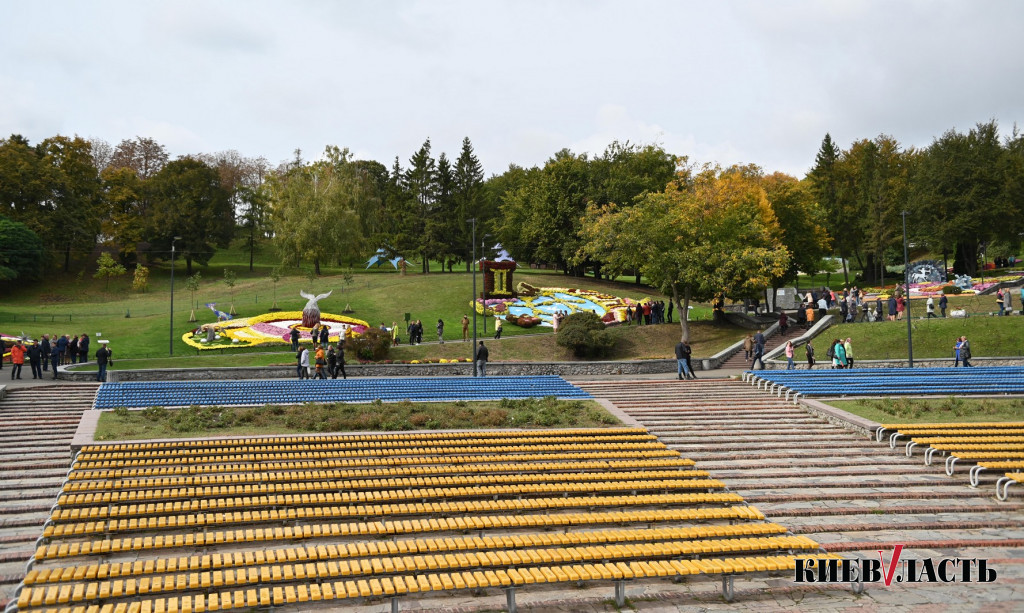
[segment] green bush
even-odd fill
[[[959,286],[953,285],[947,285],[942,287],[942,292],[945,294],[950,294],[957,295],[961,294],[963,290]]]
[[[611,351],[616,341],[615,337],[607,330],[605,325],[596,314],[589,312],[579,312],[567,316],[561,323],[557,334],[556,343],[560,346],[570,349],[576,357],[597,357],[605,355]]]
[[[347,340],[345,345],[346,351],[355,356],[358,360],[369,361],[378,361],[386,359],[392,343],[391,333],[375,328],[370,328],[360,336]]]

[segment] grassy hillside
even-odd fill
[[[248,255],[240,250],[221,251],[208,267],[198,268],[203,279],[195,296],[197,322],[189,322],[191,295],[185,288],[184,262],[178,261],[175,274],[174,361],[166,361],[170,343],[170,270],[164,266],[152,266],[149,291],[140,294],[130,290],[130,275],[110,281],[109,288],[88,274],[55,276],[40,284],[17,289],[7,294],[0,308],[0,332],[7,334],[89,334],[95,344],[97,333],[110,340],[119,368],[131,366],[125,358],[146,359],[147,363],[183,367],[209,365],[269,364],[290,361],[291,355],[271,349],[233,350],[221,354],[204,352],[198,360],[196,351],[179,340],[186,331],[215,319],[212,312],[201,305],[212,301],[225,312],[232,302],[231,293],[223,281],[224,267],[237,273],[233,304],[240,317],[268,312],[275,300],[281,310],[300,310],[305,304],[298,291],[334,292],[320,304],[322,310],[338,314],[348,306],[353,316],[374,324],[398,322],[404,332],[405,313],[424,322],[426,340],[434,340],[433,327],[439,317],[445,320],[447,339],[461,338],[460,318],[471,313],[472,277],[464,272],[449,273],[438,270],[427,275],[411,272],[420,268],[413,263],[406,277],[384,267],[368,270],[323,268],[324,275],[311,284],[301,269],[287,268],[277,286],[269,278],[270,271],[277,263],[270,254],[262,253],[252,274],[248,270]],[[627,283],[568,277],[553,271],[517,271],[514,279],[535,285],[579,287],[632,298],[659,297],[648,288]],[[523,329],[505,324],[504,337],[528,335],[535,340],[509,346],[507,357],[493,354],[496,359],[560,359],[562,349],[555,347],[548,328]],[[670,354],[660,346],[675,342],[679,327],[663,326],[664,341],[649,339],[645,335],[662,336],[652,330],[639,337],[625,332],[621,357],[664,357]],[[394,357],[401,360],[422,357],[455,357],[456,348],[401,348]],[[700,354],[702,337],[719,346],[731,337],[722,331],[698,336],[696,348]],[[699,305],[691,311],[691,320],[709,319],[710,310]],[[493,319],[487,322],[487,330],[493,333]],[[345,283],[345,273],[351,274],[351,283]],[[482,278],[478,275],[478,292],[482,287]]]
[[[1024,318],[1018,315],[1009,317],[976,316],[963,319],[913,319],[912,324],[913,350],[915,359],[952,357],[955,339],[964,334],[970,340],[973,356],[1024,356]],[[851,337],[856,359],[888,359],[907,358],[907,332],[906,321],[886,322],[845,324],[830,328],[817,343],[818,355],[824,355],[824,339]]]

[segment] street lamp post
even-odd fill
[[[472,271],[472,299],[471,304],[473,312],[473,338],[471,350],[471,357],[473,364],[473,377],[478,376],[476,359],[475,359],[477,348],[477,337],[476,282],[476,271],[477,265],[476,260],[475,241],[476,219],[471,217],[470,221],[472,225],[472,237],[471,237],[473,270]]]
[[[174,283],[175,261],[175,242],[181,239],[180,235],[172,238],[171,251],[171,259],[172,267],[171,274],[170,317],[170,328],[169,351],[169,355],[173,357],[173,347],[174,339],[173,324],[174,302]]]
[[[911,369],[914,365],[913,361],[912,338],[911,307],[909,281],[909,264],[908,247],[906,227],[906,218],[908,211],[902,211],[903,233],[904,263],[905,303],[905,316],[907,320],[908,350],[908,365]]]
[[[486,299],[486,279],[482,278],[482,295],[484,316],[482,317],[483,333],[486,336],[487,332]],[[481,260],[486,260],[486,249],[485,244],[486,240],[490,235],[488,234],[484,234],[481,240]],[[474,267],[479,265],[474,261]]]

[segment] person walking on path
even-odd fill
[[[689,360],[690,348],[685,342],[681,341],[675,347],[675,354],[677,361],[677,377],[679,380],[695,378],[690,368],[688,360]]]
[[[443,319],[439,318],[436,325],[436,330],[439,344],[444,344],[443,333],[444,335],[444,324]]]
[[[11,379],[21,379],[21,372],[23,367],[26,350],[21,340],[18,340],[10,350],[12,370],[11,375]]]
[[[345,369],[345,340],[342,338],[339,342],[337,348],[337,368],[333,374],[333,378],[337,379],[337,375],[340,371],[343,379],[347,379],[347,375]]]
[[[969,360],[972,358],[972,353],[969,341],[966,336],[961,336],[960,353],[960,358],[963,363],[963,368],[972,367]]]
[[[79,349],[79,363],[84,363],[88,361],[90,344],[90,340],[87,334],[81,334],[78,347]]]
[[[808,370],[812,370],[815,362],[814,357],[814,349],[812,345],[812,341],[809,339],[805,346],[805,350],[806,358],[808,366]]]
[[[41,350],[38,340],[36,342],[29,346],[26,351],[29,360],[30,368],[32,375],[32,379],[42,379],[42,374],[41,363],[42,357]]]
[[[751,362],[751,367],[752,369],[757,362],[760,362],[760,368],[764,370],[763,356],[765,345],[765,338],[762,332],[758,331],[753,338],[754,347]]]
[[[290,338],[292,347],[292,351],[298,351],[300,335],[299,329],[293,327],[290,333]]]
[[[1004,297],[1004,310],[1003,314],[1008,316],[1012,315],[1013,311],[1012,302],[1012,293],[1010,290],[1006,290]]]
[[[854,361],[852,345],[851,339],[852,338],[848,337],[843,344],[845,356],[848,368],[854,368]]]
[[[839,339],[834,339],[833,344],[833,367],[839,369],[846,368],[847,364],[845,349],[842,343]]]
[[[997,314],[1001,316],[1005,315],[1004,308],[1004,295],[1002,289],[998,289],[996,296],[996,304],[998,313]]]
[[[98,367],[97,382],[105,382],[108,364],[113,364],[111,359],[112,353],[106,344],[101,344],[100,348],[95,355]],[[54,374],[56,379],[56,371]]]
[[[308,348],[303,347],[298,350],[297,357],[297,370],[299,379],[308,379],[309,357]]]
[[[315,350],[315,379],[326,379],[325,366],[326,368],[326,356],[323,347],[318,345]]]
[[[48,358],[52,369],[52,379],[57,379],[58,369],[60,362],[60,350],[56,343],[52,343]]]
[[[496,317],[495,332],[494,339],[497,340],[501,338],[503,321],[500,317]]]
[[[935,318],[935,308],[934,301],[933,297],[929,296],[926,302],[926,308],[927,318]]]
[[[785,353],[787,360],[787,370],[795,370],[794,360],[795,350],[792,341],[788,340],[785,347]]]
[[[745,338],[743,344],[745,355],[745,361],[750,362],[752,356],[754,343],[752,335],[748,333]]]
[[[332,344],[328,349],[326,357],[327,363],[328,374],[332,379],[336,379],[337,375],[337,355],[334,347]]]
[[[482,377],[486,376],[486,366],[489,356],[489,351],[485,346],[483,341],[481,339],[475,353],[474,360],[476,364],[478,376]]]
[[[948,298],[944,293],[939,300],[939,306],[942,318],[946,318],[946,312],[948,304]]]
[[[463,342],[468,342],[468,334],[469,320],[468,316],[464,314],[464,315],[461,321],[462,327],[462,334]]]
[[[48,335],[44,334],[40,341],[40,346],[42,361],[42,367],[43,371],[48,371],[49,360],[51,351],[51,345]],[[0,351],[0,356],[2,356],[3,351]]]

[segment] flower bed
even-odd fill
[[[302,311],[283,311],[227,321],[206,324],[182,336],[182,340],[190,346],[201,350],[231,347],[245,347],[265,345],[287,345],[291,343],[291,329],[298,329],[300,334],[300,342],[311,343],[310,329],[302,327]],[[341,315],[322,313],[320,323],[329,329],[329,342],[338,342],[342,337],[349,338],[360,335],[370,327],[365,321]],[[207,341],[207,331],[211,327],[214,331],[214,341]]]
[[[560,312],[566,315],[584,311],[596,313],[607,324],[625,322],[625,308],[641,304],[647,300],[635,301],[590,290],[575,288],[546,287],[540,288],[521,283],[517,288],[519,298],[497,298],[485,300],[477,299],[472,305],[478,313],[487,316],[504,316],[510,323],[515,323],[522,317],[539,319],[541,326],[553,327],[553,314]]]
[[[430,364],[465,363],[471,362],[471,358],[426,358],[415,360],[383,360],[379,361],[363,360],[359,360],[359,364]]]

